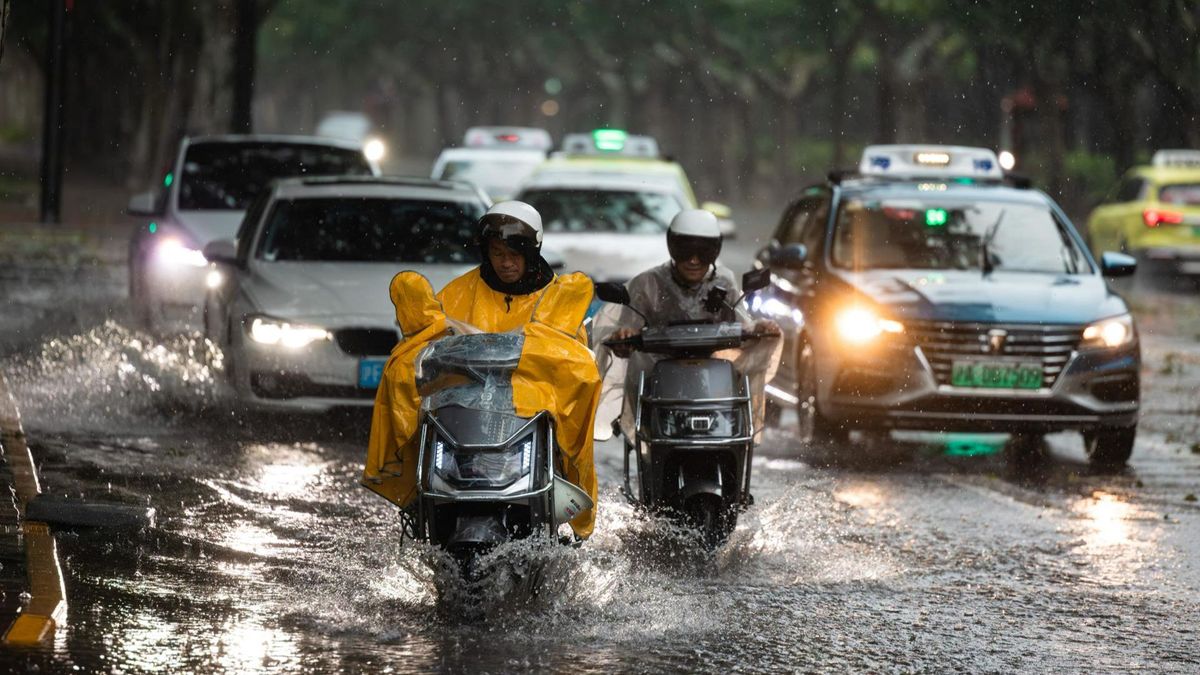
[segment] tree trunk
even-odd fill
[[[5,30],[7,24],[10,11],[10,0],[0,0],[0,63],[3,59]]]
[[[236,133],[250,133],[253,126],[253,94],[256,60],[256,42],[259,19],[256,0],[236,0],[233,87],[233,104],[231,120],[231,129]]]

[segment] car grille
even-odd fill
[[[338,347],[345,353],[352,356],[366,357],[371,356],[387,356],[400,339],[397,331],[384,329],[342,329],[335,332],[335,341]]]
[[[1040,362],[1043,367],[1043,387],[1052,387],[1081,341],[1083,327],[1077,326],[1023,324],[1019,325],[941,322],[905,322],[905,331],[920,349],[932,367],[938,383],[945,386],[950,383],[953,360],[966,357],[979,358],[997,357],[1009,359],[1016,357],[1032,362]],[[999,351],[992,351],[989,331],[1005,330],[1004,341]]]

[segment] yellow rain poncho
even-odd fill
[[[601,382],[593,357],[581,340],[583,320],[592,297],[592,282],[580,273],[556,277],[543,290],[527,295],[508,296],[490,289],[476,269],[451,282],[435,299],[429,282],[415,272],[401,272],[392,282],[391,295],[405,339],[392,351],[377,395],[363,485],[403,507],[415,499],[420,399],[416,388],[414,363],[422,349],[431,341],[453,333],[522,331],[525,336],[522,355],[512,377],[515,414],[528,417],[547,409],[556,421],[556,436],[562,452],[565,478],[585,490],[595,502],[597,494],[591,433]],[[594,507],[570,523],[579,537],[590,536],[594,522]]]
[[[447,319],[440,302],[435,298],[431,284],[425,277],[416,272],[407,271],[396,274],[390,285],[390,295],[404,339],[393,348],[376,395],[367,459],[362,480],[363,485],[402,507],[410,503],[416,496],[417,443],[413,439],[419,424],[418,412],[420,401],[415,380],[415,362],[422,349],[431,341],[449,334]]]
[[[549,289],[566,277],[559,276],[542,289],[526,295],[508,295],[493,289],[484,281],[478,267],[451,281],[438,295],[446,316],[478,328],[482,332],[506,332],[520,328],[530,321],[541,297]],[[582,318],[575,334],[583,344],[587,344],[586,333],[581,330]],[[587,282],[590,303],[591,283],[584,275],[583,280]]]

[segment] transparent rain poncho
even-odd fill
[[[740,286],[730,269],[719,265],[696,286],[687,287],[673,278],[672,263],[668,261],[636,276],[627,283],[632,306],[643,313],[652,325],[661,326],[683,321],[707,320],[715,322],[739,322],[749,331],[754,322],[741,302],[734,310],[725,309],[714,314],[705,308],[705,301],[712,288],[718,287],[727,291],[727,302],[733,303],[740,294]],[[629,439],[634,437],[634,406],[641,373],[648,373],[663,356],[635,351],[627,360],[617,357],[601,343],[622,328],[641,329],[647,322],[629,307],[608,304],[593,318],[592,343],[603,382],[601,397],[594,427],[594,438],[604,441],[612,436],[611,422],[619,416],[622,430]],[[762,339],[744,344],[740,349],[720,351],[713,356],[731,360],[738,372],[749,376],[756,430],[761,430],[765,408],[764,385],[775,375],[782,353],[782,339]]]
[[[525,424],[525,420],[516,416],[512,378],[521,358],[525,340],[524,333],[481,333],[447,337],[432,343],[422,351],[416,362],[416,379],[422,410],[433,410],[448,406],[456,406],[488,413],[479,417],[479,423],[485,426],[479,433],[497,443],[507,440]]]

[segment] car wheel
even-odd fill
[[[1092,465],[1101,468],[1119,468],[1124,466],[1128,461],[1132,453],[1136,438],[1136,426],[1124,428],[1091,430],[1083,433],[1084,443],[1087,454]]]
[[[148,293],[146,288],[145,271],[146,266],[144,261],[139,258],[133,258],[129,270],[129,294],[132,317],[135,327],[145,329],[150,327],[150,313]]]
[[[1044,435],[1039,433],[1013,433],[1004,446],[1005,458],[1009,464],[1017,468],[1026,468],[1035,466],[1045,458],[1044,451]]]
[[[843,427],[832,422],[821,415],[818,408],[818,387],[815,355],[810,344],[806,342],[801,347],[797,368],[797,397],[798,435],[801,442],[807,445],[822,445],[841,444],[848,441],[849,431]]]

